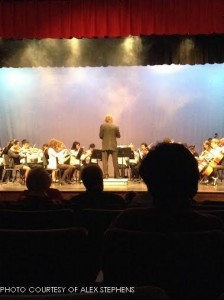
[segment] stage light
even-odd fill
[[[123,62],[128,65],[138,65],[141,60],[142,41],[141,41],[140,37],[136,37],[130,36],[126,38],[125,38],[122,44],[121,43],[122,58]]]
[[[134,37],[130,36],[126,38],[125,39],[123,45],[124,49],[128,52],[133,50],[134,44],[135,40],[134,42]]]
[[[80,40],[75,38],[73,38],[69,40],[70,49],[72,53],[76,55],[80,55]]]

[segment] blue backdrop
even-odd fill
[[[99,127],[107,113],[113,114],[116,122],[120,127],[121,135],[120,144],[134,143],[137,148],[141,142],[154,143],[161,140],[165,137],[172,137],[175,141],[190,144],[195,144],[199,153],[203,141],[217,132],[220,137],[224,137],[224,64],[215,65],[175,65],[123,67],[47,68],[0,68],[0,146],[4,146],[11,138],[24,139],[29,139],[31,144],[41,145],[54,137],[60,139],[70,148],[73,141],[77,140],[87,148],[93,141],[99,148],[101,144],[99,137]]]

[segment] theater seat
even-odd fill
[[[88,243],[88,235],[86,230],[82,228],[71,228],[67,229],[41,230],[0,230],[0,278],[1,286],[21,286],[25,287],[36,286],[66,286],[79,285],[83,286],[93,284],[95,279],[96,273],[94,266],[94,260],[91,254],[91,250]]]
[[[150,233],[131,231],[119,229],[111,229],[106,232],[104,238],[103,269],[105,285],[131,286],[152,285],[158,286],[167,291],[171,299],[179,299],[184,300],[201,299],[206,300],[216,299],[221,293],[224,287],[224,233],[220,231],[185,233]]]
[[[88,232],[91,245],[92,252],[95,253],[95,257],[96,257],[98,261],[99,269],[100,271],[101,265],[102,245],[104,233],[115,219],[123,210],[105,209],[83,209],[80,213],[76,219],[79,222],[75,224],[77,225],[86,228]]]
[[[8,209],[6,210],[0,209],[0,229],[54,229],[61,228],[74,227],[75,215],[73,211],[69,209],[45,210],[34,210],[30,211],[22,210],[12,210]]]

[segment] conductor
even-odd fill
[[[109,178],[108,167],[108,163],[109,155],[112,155],[112,158],[114,170],[114,175],[115,179],[120,177],[119,172],[118,159],[117,140],[115,139],[120,138],[120,134],[119,127],[114,124],[113,123],[113,119],[112,115],[108,114],[107,114],[105,118],[105,122],[100,126],[100,130],[99,135],[100,139],[102,139],[102,158],[103,168],[104,178]]]

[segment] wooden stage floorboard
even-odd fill
[[[104,191],[110,191],[115,192],[124,196],[128,192],[133,191],[137,193],[143,193],[147,191],[146,185],[142,182],[136,182],[125,180],[125,182],[119,181],[115,181],[111,180],[104,180]],[[205,200],[218,201],[223,201],[224,205],[224,179],[222,182],[219,180],[216,186],[207,185],[199,184],[198,188],[198,192],[194,199],[198,202],[201,202]],[[22,191],[26,189],[26,185],[22,185],[18,182],[14,183],[11,182],[7,183],[0,183],[0,201],[15,201],[20,193]],[[75,183],[73,184],[69,184],[61,186],[58,184],[52,184],[52,187],[60,190],[62,194],[64,199],[67,200],[72,196],[79,193],[84,191],[86,189],[82,183]]]

